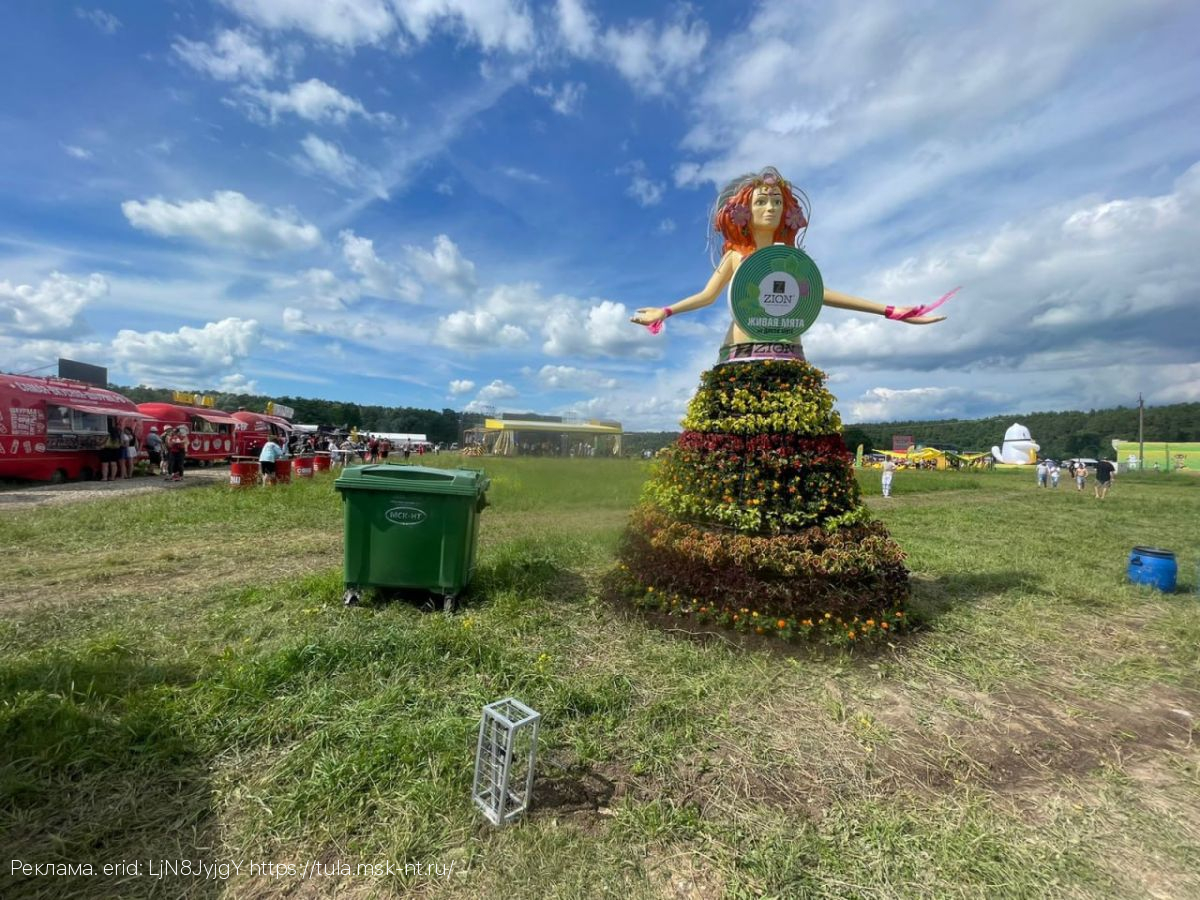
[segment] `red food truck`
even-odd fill
[[[148,431],[151,426],[155,426],[161,436],[166,429],[184,425],[188,432],[187,460],[204,462],[225,461],[235,454],[235,429],[240,423],[228,413],[210,408],[162,402],[138,404],[138,410],[147,417],[143,431]]]
[[[90,479],[100,471],[99,450],[107,437],[109,428],[130,426],[139,437],[144,416],[130,400],[120,394],[82,382],[53,378],[0,375],[0,477],[58,482],[77,478]]]
[[[239,410],[230,415],[237,421],[235,436],[236,455],[257,457],[260,450],[270,437],[286,449],[293,429],[291,423],[286,419],[272,415]]]

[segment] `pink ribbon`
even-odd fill
[[[931,304],[914,307],[903,313],[896,313],[893,306],[886,307],[885,312],[886,318],[894,320],[905,320],[925,315],[939,307],[956,294],[961,288],[961,286],[953,289]]]
[[[670,317],[675,313],[668,307],[664,308],[665,314],[664,318],[653,323],[647,324],[644,327],[653,335],[658,335],[662,330],[665,319]]]

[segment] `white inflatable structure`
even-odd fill
[[[1039,445],[1033,441],[1030,432],[1025,426],[1015,423],[1005,431],[1002,447],[993,446],[991,451],[994,458],[997,462],[1016,465],[1036,464]]]

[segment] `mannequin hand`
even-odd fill
[[[946,316],[919,316],[901,320],[907,324],[922,325],[931,324],[945,320]]]
[[[663,321],[666,317],[665,308],[639,308],[631,318],[630,321],[636,324],[648,326]]]

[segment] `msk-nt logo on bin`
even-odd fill
[[[385,514],[385,518],[391,523],[401,525],[416,525],[422,523],[427,517],[427,513],[424,511],[415,507],[407,506],[400,506],[389,509]]]

